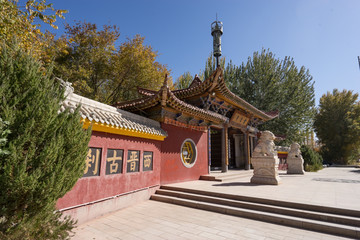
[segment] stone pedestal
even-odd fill
[[[304,169],[303,167],[304,161],[302,157],[300,149],[300,145],[296,143],[293,143],[290,148],[287,158],[286,162],[287,160],[288,167],[287,174],[304,174]]]
[[[253,174],[254,174],[252,178],[251,179],[251,183],[258,184],[274,185],[278,185],[281,181],[280,176],[279,178],[278,171],[279,160],[276,156],[272,157],[265,156],[261,157],[253,157],[251,160],[252,165],[254,169]]]
[[[304,172],[303,165],[304,161],[302,157],[298,158],[287,158],[287,162],[288,166],[287,174],[304,174]]]
[[[278,185],[281,181],[280,176],[279,178],[278,172],[279,160],[277,156],[277,152],[274,149],[275,144],[274,143],[275,135],[269,131],[265,131],[261,133],[261,135],[258,144],[255,148],[251,160],[252,165],[254,169],[254,174],[251,179],[251,183],[259,184]]]

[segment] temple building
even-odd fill
[[[126,102],[119,102],[111,106],[80,96],[74,93],[70,84],[65,84],[67,96],[61,107],[66,108],[75,108],[79,106],[83,128],[92,127],[92,132],[83,177],[78,180],[73,189],[57,202],[57,208],[66,214],[71,215],[81,223],[100,215],[126,207],[140,201],[147,200],[161,185],[184,181],[197,180],[203,175],[209,174],[211,170],[220,169],[225,173],[230,168],[235,168],[247,170],[251,168],[250,156],[256,144],[258,133],[257,125],[277,117],[277,112],[267,113],[258,109],[234,94],[227,88],[223,70],[217,63],[217,69],[206,79],[202,81],[196,76],[187,89],[171,90],[167,84],[168,79],[165,77],[162,87],[157,91],[138,88],[141,98]],[[212,34],[214,38],[214,46],[217,59],[221,55],[219,38],[222,33],[222,22],[215,21],[212,26]]]
[[[258,130],[257,125],[272,119],[277,116],[277,112],[266,113],[253,106],[231,92],[226,86],[222,68],[217,68],[210,77],[203,82],[196,76],[188,88],[171,91],[166,84],[167,80],[165,79],[164,84],[158,92],[140,88],[138,89],[139,93],[143,95],[143,98],[127,102],[122,102],[115,104],[117,108],[141,115],[155,120],[161,123],[163,127],[169,125],[201,132],[207,132],[208,142],[208,165],[209,169],[216,169],[221,168],[224,173],[230,168],[250,169],[250,159],[251,153],[256,143]],[[169,131],[168,127],[164,127]]]
[[[92,126],[92,133],[83,177],[79,179],[74,188],[58,201],[57,205],[58,209],[78,219],[80,223],[100,215],[128,206],[137,202],[147,200],[161,185],[172,183],[199,179],[203,175],[209,174],[212,169],[220,169],[225,173],[229,168],[250,169],[250,157],[256,143],[258,134],[257,125],[275,118],[278,113],[265,113],[235,95],[226,87],[222,68],[217,68],[209,78],[202,81],[196,76],[189,87],[185,89],[171,91],[167,85],[167,78],[159,91],[155,91],[139,88],[139,92],[143,97],[132,101],[116,103],[113,107],[75,94],[70,86],[67,86],[67,97],[63,104],[63,108],[75,108],[79,106],[84,129]]]

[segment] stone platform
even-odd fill
[[[172,184],[169,186],[174,186],[225,193],[264,198],[270,198],[280,200],[327,206],[360,210],[360,206],[359,202],[360,196],[360,168],[352,168],[330,167],[316,172],[307,172],[303,175],[289,175],[284,171],[279,170],[279,174],[282,180],[282,184],[273,186],[269,185],[259,185],[250,183],[251,176],[242,174],[241,173],[239,178],[233,178],[228,181],[224,181],[220,183],[205,181],[194,181]],[[233,175],[231,169],[226,175]],[[216,174],[219,179],[220,175]]]
[[[147,201],[137,205],[100,218],[80,226],[75,230],[77,234],[73,239],[79,240],[84,239],[344,239],[342,237],[289,227],[206,211],[169,204],[153,201]],[[239,178],[233,178],[234,172],[230,171],[225,175],[232,176],[220,182],[206,181],[193,181],[168,185],[191,189],[241,195],[285,201],[334,207],[346,209],[360,210],[359,200],[360,196],[360,168],[327,168],[315,173],[305,173],[305,175],[286,175],[286,172],[279,171],[283,183],[279,186],[250,184],[251,175],[240,174]],[[219,178],[221,174],[213,173]]]

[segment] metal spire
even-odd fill
[[[217,13],[216,15],[216,21],[214,21],[211,25],[211,34],[213,37],[213,52],[214,56],[216,59],[216,66],[219,67],[220,65],[219,58],[221,55],[221,36],[223,33],[223,24],[222,22],[217,20]]]

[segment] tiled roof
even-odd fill
[[[281,146],[275,146],[274,149],[275,151],[280,152],[289,152],[290,148],[291,147]]]
[[[139,87],[137,89],[139,94],[147,96],[151,96],[156,94],[157,91],[147,89]]]
[[[229,90],[226,85],[223,76],[223,71],[221,68],[217,68],[212,74],[209,78],[199,84],[193,84],[195,85],[188,88],[174,91],[173,92],[177,98],[183,99],[202,94],[202,93],[207,92],[215,92],[218,96],[223,98],[223,100],[229,101],[234,105],[249,112],[262,119],[266,121],[270,120],[278,116],[278,112],[272,112],[269,114],[262,111],[236,95]]]
[[[223,71],[221,68],[217,68],[208,79],[203,82],[196,76],[188,88],[177,90],[172,91],[176,98],[180,99],[180,101],[194,96],[200,95],[206,92],[210,92],[212,91],[218,94],[218,96],[224,100],[230,101],[230,103],[236,106],[253,114],[257,117],[266,121],[270,120],[278,116],[278,111],[266,112],[260,110],[243,99],[239,97],[230,91],[227,87],[224,80],[223,75]],[[138,88],[139,93],[145,96],[154,96],[157,92],[152,90],[148,90],[143,88]]]
[[[205,110],[184,102],[177,98],[176,97],[170,90],[168,90],[169,100],[169,105],[175,108],[179,108],[185,112],[189,111],[192,114],[201,118],[205,117],[206,115],[206,118],[216,122],[220,120],[222,122],[228,122],[229,120],[228,118],[220,114],[210,111]]]
[[[71,88],[70,84],[64,83],[67,85],[66,98],[62,104],[61,109],[62,111],[69,107],[71,112],[78,106],[80,106],[80,114],[82,119],[101,124],[103,124],[117,128],[142,133],[149,134],[157,136],[167,136],[167,133],[160,127],[160,123],[151,119],[146,118],[129,112],[124,111],[108,105],[83,97],[79,95],[75,94]]]
[[[169,106],[180,111],[201,119],[207,120],[215,123],[228,122],[228,118],[220,114],[202,109],[187,103],[177,98],[173,92],[168,87],[165,80],[163,85],[160,90],[156,92],[148,91],[143,91],[143,89],[139,89],[145,97],[125,102],[120,102],[114,105],[118,108],[126,110],[135,112],[140,110],[144,110],[158,105]]]
[[[200,85],[202,82],[196,73],[195,77],[191,83],[190,82],[189,88],[190,88]]]
[[[279,111],[277,110],[275,111],[265,112],[266,114],[273,117],[274,118],[279,116]]]

